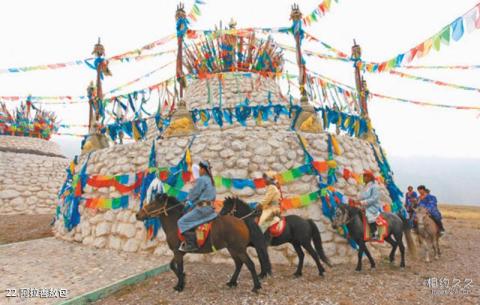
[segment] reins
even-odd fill
[[[237,202],[235,201],[232,208],[227,214],[231,216],[235,216],[235,214],[237,211]],[[239,217],[239,219],[243,220],[255,214],[256,212],[257,211],[253,210],[251,212],[247,214],[242,217]]]
[[[168,211],[169,211],[179,206],[183,206],[185,205],[181,202],[179,202],[179,203],[167,208],[166,205],[166,204],[159,208],[154,210],[149,213],[146,209],[146,205],[142,207],[142,211],[149,217],[155,217],[160,215],[163,214],[166,216],[168,216]]]

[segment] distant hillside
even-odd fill
[[[423,183],[428,187],[441,203],[476,205],[480,205],[480,159],[454,159],[434,157],[400,157],[390,156],[389,159],[392,168],[395,174],[395,180],[403,192],[409,184],[415,187]]]
[[[395,180],[403,192],[409,184],[415,187],[421,184],[425,184],[437,197],[440,203],[476,205],[480,205],[480,159],[454,159],[434,157],[429,158],[425,157],[400,157],[390,156],[389,160],[395,175]],[[65,138],[61,141],[57,141],[60,145],[63,153],[70,158],[79,153],[80,140]]]

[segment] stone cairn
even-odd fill
[[[198,133],[190,148],[193,163],[203,159],[211,160],[214,175],[235,178],[260,178],[263,171],[272,170],[279,172],[304,164],[304,153],[294,132],[290,130],[291,120],[282,115],[277,122],[265,122],[258,124],[254,121],[248,121],[248,126],[244,127],[236,123],[222,127],[212,124],[207,127],[199,127]],[[146,239],[146,230],[144,224],[136,220],[135,215],[139,208],[139,201],[131,199],[127,209],[111,210],[104,211],[86,208],[80,204],[81,223],[68,233],[61,218],[55,225],[55,236],[66,240],[73,241],[100,248],[107,248],[131,252],[152,252],[157,255],[170,255],[163,231],[159,231],[158,236],[152,241]],[[119,145],[93,152],[90,157],[87,168],[87,175],[116,175],[147,170],[152,141],[145,141],[131,144]],[[327,255],[336,263],[346,262],[353,255],[353,251],[344,238],[331,229],[330,221],[322,215],[320,203],[316,202],[307,208],[290,210],[288,212],[313,219],[319,228]],[[338,134],[337,138],[343,155],[334,157],[338,165],[350,168],[356,173],[361,173],[367,169],[372,170],[376,176],[380,175],[370,144],[365,140]],[[238,91],[247,92],[252,90],[252,82],[261,84],[253,88],[260,104],[271,91],[275,94],[281,90],[273,79],[262,78],[257,82],[256,77],[250,81],[241,81],[239,87],[235,81],[226,81],[223,90],[225,103],[234,103],[239,100]],[[155,140],[157,157],[159,167],[176,165],[182,157],[192,136],[180,136]],[[192,105],[199,109],[213,107],[206,103],[208,91],[203,80],[194,80],[189,85],[185,100],[188,107]],[[327,133],[316,134],[299,132],[309,143],[308,150],[315,160],[324,160],[328,159],[327,142]],[[318,189],[315,177],[307,175],[292,183],[281,187],[285,197],[308,193]],[[236,194],[248,202],[259,201],[266,189],[226,189],[222,187],[216,190],[219,199]],[[276,263],[293,263],[296,258],[294,250],[289,246],[270,248],[272,261]],[[86,185],[83,196],[87,198],[116,198],[122,195],[112,187],[95,189]],[[348,181],[339,176],[335,188],[346,196],[357,196],[361,187],[352,177]],[[190,260],[221,262],[231,262],[228,253],[221,251],[217,254],[188,256]],[[387,190],[382,186],[381,190],[383,202],[391,202]],[[147,138],[156,139],[159,131],[151,127]],[[280,99],[278,103],[287,105],[287,101]],[[81,157],[80,164],[86,159]]]
[[[57,193],[61,186],[65,178],[65,168],[69,161],[62,155],[57,144],[53,142],[41,139],[29,137],[7,136],[0,136],[0,137],[0,215],[25,214],[54,214],[57,198]]]
[[[277,68],[269,75],[264,71],[235,69],[240,66],[250,66],[250,62],[239,62],[234,56],[242,51],[233,52],[229,62],[224,61],[213,68],[205,66],[191,67],[196,63],[205,62],[195,57],[194,50],[186,50],[189,74],[194,70],[210,75],[221,74],[221,79],[216,77],[188,77],[184,74],[182,52],[184,36],[187,30],[183,8],[179,7],[176,14],[177,24],[178,51],[176,76],[179,83],[179,98],[169,126],[161,136],[152,119],[148,122],[149,130],[145,141],[105,148],[91,152],[86,169],[87,175],[117,175],[147,171],[151,146],[155,141],[157,167],[173,167],[182,159],[193,134],[197,135],[190,146],[192,161],[209,160],[212,166],[214,175],[229,178],[260,178],[264,171],[272,170],[280,172],[305,164],[304,153],[296,132],[291,129],[292,119],[283,114],[275,123],[272,119],[261,122],[249,119],[246,127],[236,122],[221,127],[211,122],[207,127],[200,124],[194,126],[189,110],[209,109],[216,106],[233,107],[248,99],[250,106],[272,103],[289,107],[291,101],[283,96],[276,80]],[[138,199],[130,195],[128,207],[108,210],[88,208],[81,202],[79,206],[80,223],[68,232],[62,216],[56,221],[54,231],[57,238],[97,248],[106,248],[129,252],[143,252],[171,256],[164,233],[161,229],[153,240],[148,239],[145,224],[136,220],[135,215],[141,205]],[[288,210],[286,214],[294,214],[313,219],[322,235],[323,245],[327,255],[334,264],[356,260],[356,254],[344,238],[331,228],[330,221],[322,215],[321,204],[318,200],[305,208]],[[358,175],[369,169],[377,176],[381,176],[371,145],[371,138],[359,138],[336,134],[340,152],[334,158],[338,166],[346,167]],[[305,90],[305,77],[300,78],[302,116],[294,127],[303,127],[309,120],[311,129],[296,128],[299,135],[308,142],[308,151],[315,160],[328,160],[328,129],[324,131],[317,116],[308,102]],[[291,183],[281,186],[285,198],[317,191],[318,187],[315,175],[307,175]],[[248,202],[260,201],[266,189],[227,189],[222,186],[217,189],[217,200],[234,195]],[[295,263],[297,256],[291,245],[268,248],[273,263],[288,264]],[[338,181],[334,185],[336,190],[350,197],[357,197],[362,187],[354,178],[346,179],[337,174]],[[86,185],[81,196],[85,198],[117,198],[122,195],[113,187],[102,187],[96,188]],[[186,260],[219,263],[234,263],[226,251],[221,251],[208,255],[189,255]],[[300,50],[301,16],[297,7],[292,10],[300,71],[300,75],[306,76]],[[226,34],[219,39],[234,46],[241,46],[232,35]],[[267,51],[274,55],[279,69],[283,64],[283,60],[270,44]],[[391,203],[387,189],[381,185],[381,200],[385,203]],[[79,167],[87,159],[85,155],[80,158]],[[308,255],[305,264],[314,264]],[[191,185],[187,184],[183,190],[187,191]],[[230,64],[237,61],[236,67]],[[292,102],[298,105],[298,100]]]

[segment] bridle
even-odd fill
[[[232,208],[227,214],[227,215],[234,216],[237,211],[237,202],[235,201]],[[255,214],[256,212],[257,211],[253,210],[251,212],[247,214],[242,217],[239,217],[239,219],[243,220]]]
[[[344,214],[345,212],[347,216],[346,215],[346,220],[340,225],[346,225],[350,223],[353,219],[355,217],[350,216],[350,214],[348,210],[345,210]]]
[[[179,206],[183,206],[185,205],[181,202],[178,203],[168,208],[166,203],[159,208],[149,212],[148,210],[147,212],[146,206],[143,206],[141,210],[142,211],[148,216],[146,217],[156,217],[162,215],[168,216],[168,211],[169,211]]]

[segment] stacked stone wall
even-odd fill
[[[250,122],[248,127],[230,126],[222,129],[217,126],[211,126],[198,134],[191,147],[193,163],[203,159],[210,160],[215,175],[236,178],[259,178],[264,171],[271,170],[281,172],[304,164],[304,153],[298,141],[297,135],[288,128],[288,124],[268,124],[264,126],[253,126],[255,122]],[[89,209],[80,204],[81,223],[69,233],[65,228],[61,218],[55,225],[56,237],[100,248],[109,248],[130,252],[152,252],[157,255],[171,255],[165,241],[165,236],[162,229],[153,241],[146,240],[146,230],[143,223],[136,220],[135,215],[139,208],[139,201],[131,196],[128,209],[110,210]],[[115,175],[131,173],[146,170],[152,141],[115,146],[92,153],[87,168],[88,175]],[[314,220],[320,230],[326,253],[334,263],[347,262],[352,256],[356,257],[347,242],[332,229],[329,220],[322,215],[320,202],[316,202],[305,208],[288,211]],[[379,170],[370,146],[366,141],[346,136],[337,136],[342,154],[334,157],[338,165],[349,168],[356,173],[361,173],[367,168],[379,176]],[[186,136],[156,140],[158,166],[174,166],[180,161],[191,138]],[[327,134],[315,134],[301,133],[308,143],[308,150],[315,160],[326,160],[328,156]],[[282,191],[286,197],[300,195],[318,190],[316,177],[307,175],[292,183],[283,186]],[[248,202],[260,201],[266,189],[228,189],[221,187],[216,190],[220,199],[230,195],[236,195]],[[287,245],[270,249],[272,260],[277,263],[295,263],[296,256],[292,247]],[[114,198],[122,195],[112,187],[96,188],[86,186],[84,198]],[[353,179],[346,180],[340,175],[335,188],[348,196],[358,196],[361,186]],[[227,252],[221,251],[216,254],[200,256],[191,255],[189,260],[196,260],[218,262],[231,262]],[[382,202],[390,202],[387,191],[382,185],[381,194]],[[308,258],[306,263],[312,263]]]
[[[47,140],[26,137],[0,136],[0,214],[6,215],[15,214],[53,214],[55,210],[57,201],[56,196],[65,178],[65,169],[68,164],[68,160],[61,156],[60,150],[57,144]]]

